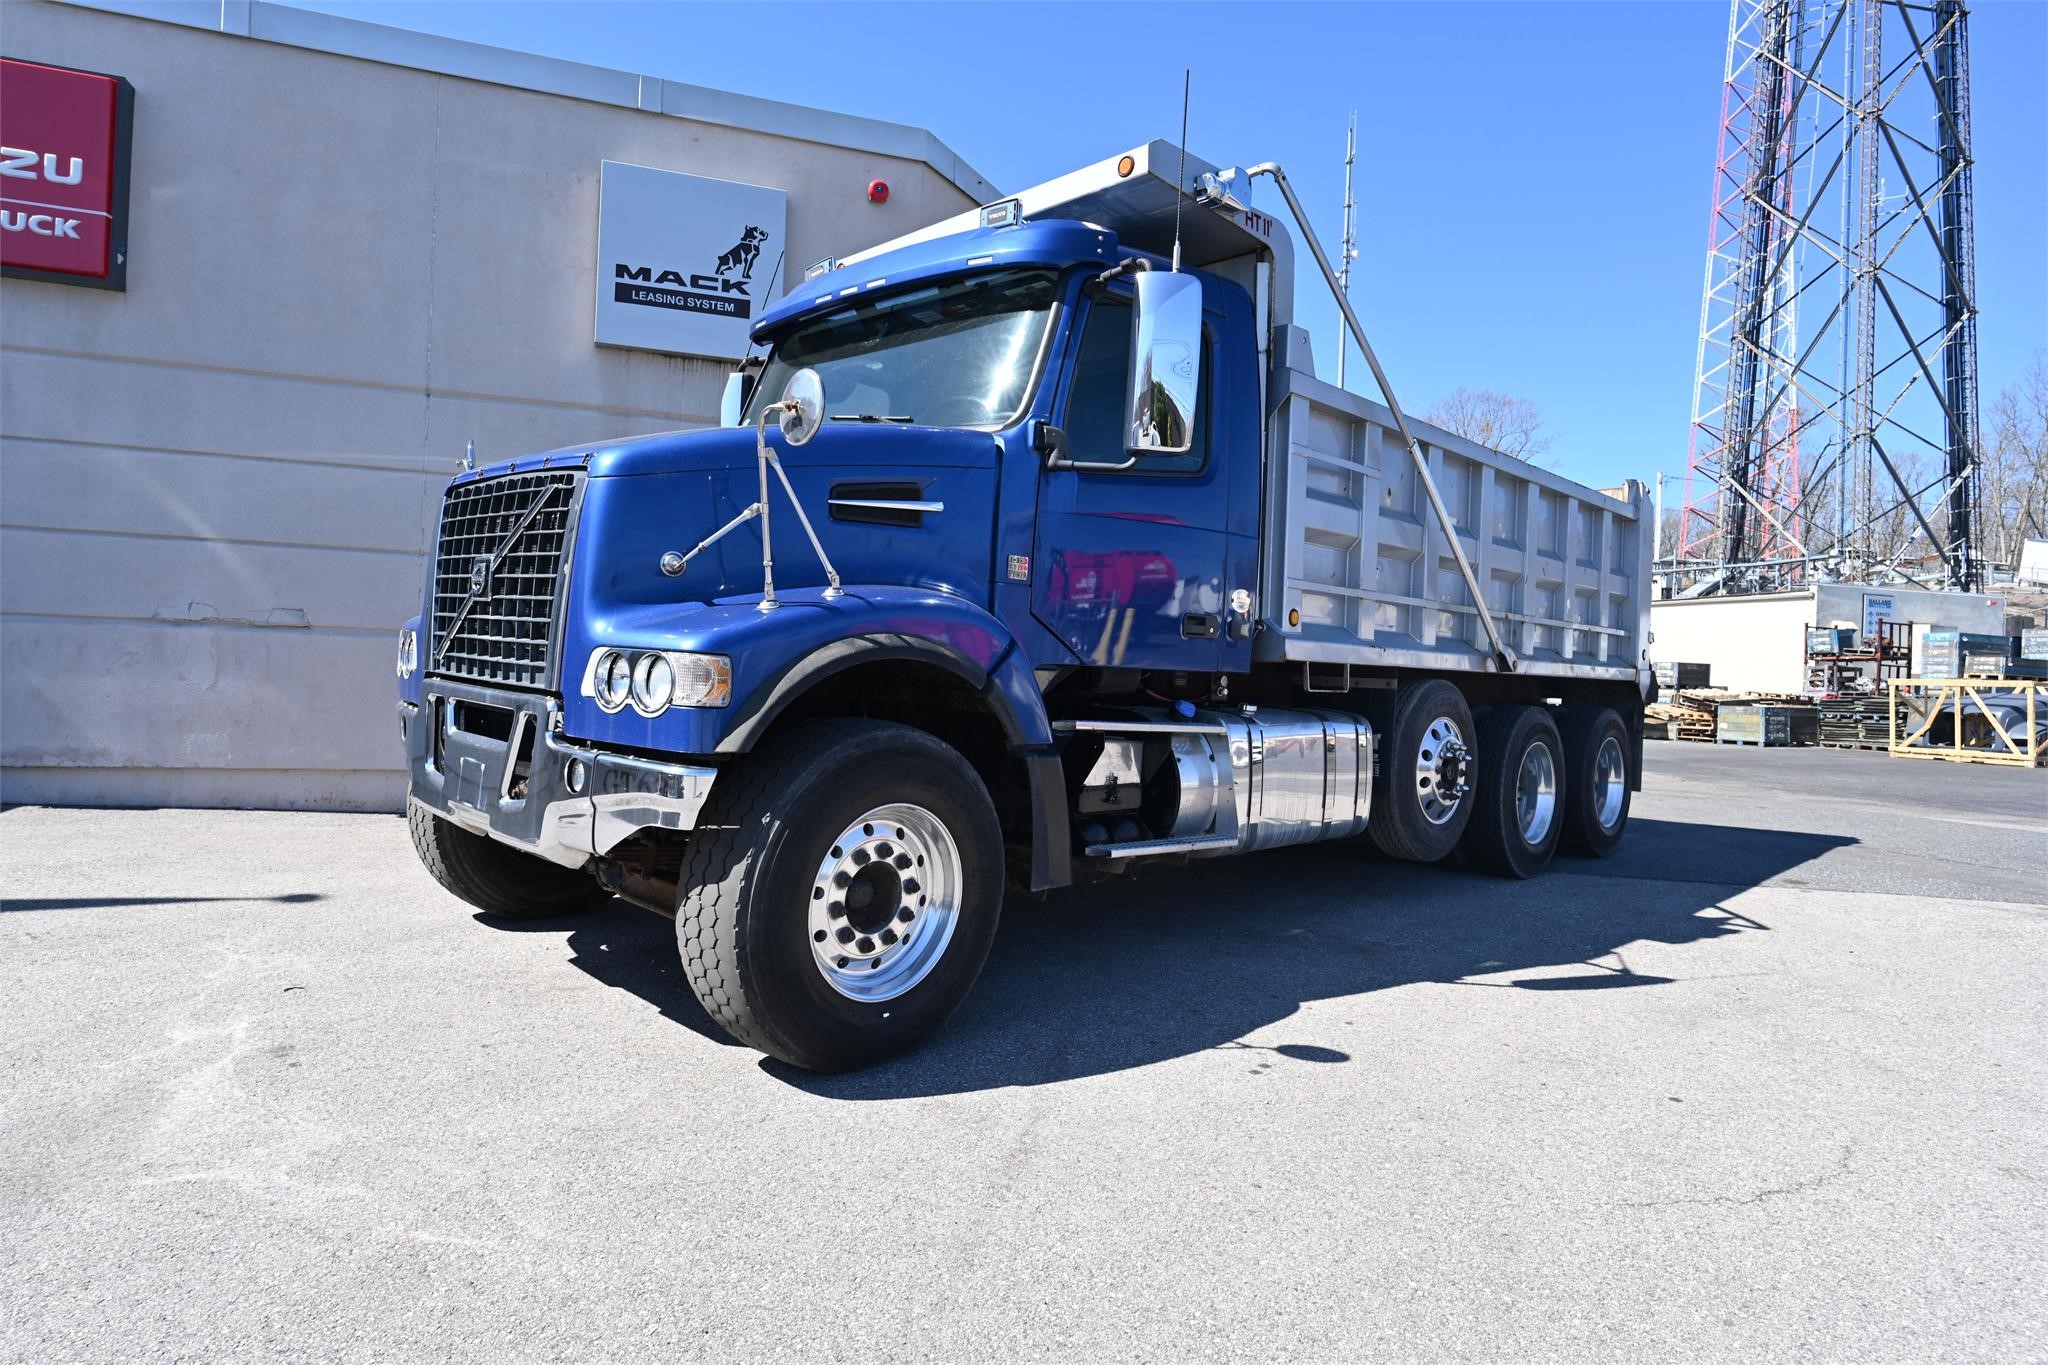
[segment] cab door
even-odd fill
[[[1222,665],[1226,618],[1226,462],[1212,458],[1214,334],[1206,331],[1191,450],[1180,454],[1145,453],[1132,462],[1125,445],[1125,408],[1132,336],[1132,303],[1129,291],[1112,289],[1084,302],[1054,418],[1065,434],[1065,460],[1083,468],[1051,467],[1042,472],[1033,561],[1033,613],[1081,659],[1096,666],[1214,672]]]

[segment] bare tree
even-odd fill
[[[2048,352],[2037,352],[2019,381],[2003,390],[1991,410],[1990,439],[1980,449],[1979,484],[1982,514],[1980,552],[1989,560],[2016,564],[2025,538],[2048,538]]]
[[[1534,402],[1500,393],[1461,387],[1434,405],[1424,416],[1428,422],[1513,457],[1540,464],[1553,443],[1553,435],[1544,430],[1544,421]]]

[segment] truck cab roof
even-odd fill
[[[1148,255],[1163,264],[1170,257],[1178,231],[1183,267],[1207,268],[1257,293],[1256,265],[1270,264],[1271,320],[1276,325],[1291,317],[1292,246],[1285,230],[1275,218],[1252,209],[1199,203],[1193,195],[1202,178],[1218,168],[1161,139],[1154,141],[838,260],[819,263],[802,284],[764,311],[753,332],[757,339],[789,319],[829,300],[985,265],[1065,265],[1097,259],[1109,265],[1130,255]]]

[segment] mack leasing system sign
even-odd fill
[[[133,89],[120,77],[0,57],[0,195],[0,274],[120,290],[125,287],[127,198]]]
[[[750,329],[780,281],[788,196],[780,190],[607,161],[601,167],[598,279],[596,283],[595,340],[598,344],[735,360],[745,353]]]

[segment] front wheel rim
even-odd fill
[[[827,983],[843,997],[867,1003],[885,1002],[904,995],[923,981],[942,959],[957,926],[966,878],[958,846],[944,822],[931,811],[911,803],[890,803],[862,813],[834,838],[819,866],[810,895],[808,930],[814,961]]]
[[[1548,836],[1554,821],[1557,795],[1556,764],[1549,745],[1535,742],[1525,750],[1517,771],[1515,797],[1517,818],[1522,838],[1531,848],[1540,848]]]
[[[1596,819],[1602,829],[1610,831],[1618,826],[1626,796],[1626,762],[1620,740],[1611,733],[1604,738],[1597,751],[1592,786]]]

